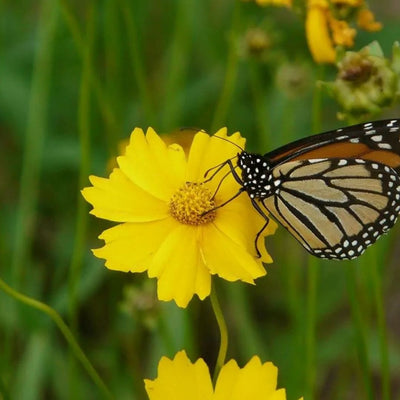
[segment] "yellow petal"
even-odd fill
[[[122,173],[120,169],[115,168],[108,179],[94,176],[90,176],[90,181],[94,187],[87,187],[82,190],[83,197],[94,207],[91,213],[97,217],[117,222],[139,222],[156,220],[166,218],[168,214],[168,204],[156,198],[143,190],[134,184]]]
[[[261,5],[262,6],[269,6],[267,5],[280,6],[291,7],[292,5],[292,0],[255,0],[257,4]]]
[[[250,255],[246,248],[238,244],[233,240],[222,232],[212,223],[201,228],[201,238],[200,246],[204,262],[212,274],[216,274],[229,281],[239,280],[250,283],[254,283],[254,279],[267,274],[261,262]]]
[[[210,137],[204,132],[198,132],[195,136],[192,143],[188,157],[187,171],[186,176],[186,181],[196,182],[203,181],[205,171],[203,165],[203,159],[209,148]]]
[[[227,134],[227,128],[222,128],[213,135],[210,139],[209,148],[205,156],[202,160],[202,169],[205,171],[221,163],[230,158],[237,156],[238,153],[241,152],[245,145],[245,139],[237,132],[229,136]]]
[[[188,160],[188,166],[186,179],[192,181],[200,181],[204,180],[204,173],[209,169],[223,162],[229,158],[236,156],[239,151],[244,147],[245,139],[241,137],[238,132],[228,137],[226,128],[222,128],[211,137],[202,132],[197,133],[193,141]]]
[[[211,286],[211,275],[201,259],[198,244],[198,228],[188,225],[177,225],[174,230],[170,232],[160,247],[152,260],[148,273],[149,277],[158,277],[158,298],[165,301],[174,300],[178,306],[185,308],[195,293],[202,299],[209,295]]]
[[[155,133],[153,129],[149,128],[145,136],[141,129],[136,128],[132,133],[129,145],[126,150],[126,154],[117,159],[119,165],[124,174],[137,185],[154,196],[165,201],[168,201],[173,192],[183,183],[186,169],[186,160],[184,152],[181,146],[177,145],[171,145],[167,147],[160,137]]]
[[[213,395],[213,390],[208,368],[204,361],[200,359],[193,363],[188,359],[185,351],[178,352],[173,360],[163,357],[160,361],[158,368],[158,375],[156,379],[152,380],[145,379],[145,388],[150,400],[211,400]]]
[[[329,1],[327,0],[308,0],[307,3],[307,7],[309,8],[318,7],[324,10],[328,10],[330,6]]]
[[[236,199],[217,211],[217,217],[214,222],[215,226],[223,233],[239,245],[245,248],[253,257],[257,256],[255,242],[256,236],[265,224],[266,220],[255,210],[247,194],[245,192]],[[272,259],[266,250],[263,238],[268,235],[272,235],[277,230],[277,224],[270,218],[268,224],[264,230],[257,246],[262,255],[261,261],[267,263],[271,263]]]
[[[234,360],[229,361],[221,370],[216,384],[214,400],[233,400],[254,399],[277,400],[286,399],[285,390],[276,390],[278,369],[270,362],[262,364],[258,357],[254,356],[245,366],[244,368],[240,369]],[[278,393],[278,396],[274,396]]]
[[[357,17],[357,23],[359,27],[365,30],[372,32],[378,31],[382,29],[382,24],[376,21],[375,18],[374,14],[368,9],[367,8],[363,8],[358,12]]]
[[[332,17],[330,19],[330,25],[332,32],[333,40],[336,45],[350,47],[354,46],[354,39],[356,35],[356,30],[350,27],[346,21],[342,20],[338,20]]]
[[[329,34],[327,11],[323,7],[313,6],[307,10],[306,25],[306,33],[308,45],[309,48],[314,60],[318,63],[335,63],[336,52]]]
[[[214,136],[210,137],[204,133],[199,133],[195,136],[190,153],[189,152],[186,180],[188,181],[201,182],[205,180],[204,174],[209,171],[207,178],[212,176],[218,166],[225,161],[236,156],[245,145],[245,139],[241,137],[239,132],[227,137],[227,129],[222,127]],[[224,180],[218,191],[218,198],[227,199],[231,197],[241,188],[230,173]],[[230,171],[228,166],[225,166],[207,185],[211,193],[214,193],[219,183],[226,173]],[[233,159],[233,164],[236,165],[236,159]]]
[[[331,0],[332,4],[333,4],[338,7],[342,7],[346,6],[355,8],[360,7],[364,4],[365,0]]]
[[[271,395],[269,400],[286,400],[286,390],[284,389],[280,389],[276,391]],[[303,400],[303,398],[302,398],[298,400]]]
[[[165,219],[153,222],[137,223],[128,223],[120,224],[112,228],[105,230],[98,238],[105,240],[105,244],[101,249],[92,250],[95,256],[106,260],[105,264],[109,269],[127,272],[144,272],[148,267],[150,262],[150,258],[154,255],[164,240],[170,230],[173,229],[174,223],[170,217]]]

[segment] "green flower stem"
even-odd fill
[[[162,304],[161,311],[159,315],[158,321],[158,333],[162,341],[163,347],[167,354],[172,355],[174,354],[176,348],[175,345],[175,337],[168,324],[170,316],[169,309],[168,310],[169,304]]]
[[[90,166],[90,89],[91,57],[93,48],[95,25],[95,11],[96,3],[92,2],[87,16],[88,36],[83,61],[80,94],[78,110],[78,127],[80,143],[80,168],[78,182],[78,189],[82,189],[87,182]],[[69,307],[72,330],[74,331],[76,327],[77,287],[80,279],[83,257],[85,249],[85,239],[88,219],[87,204],[83,199],[81,194],[78,191],[77,206],[77,212],[74,245],[70,269],[69,284],[69,298],[70,302]]]
[[[379,342],[381,358],[382,392],[382,400],[391,400],[390,385],[390,373],[389,362],[388,345],[387,332],[386,319],[382,289],[382,276],[379,270],[378,257],[376,247],[370,250],[371,257],[369,265],[367,269],[370,274],[370,281],[372,286],[374,302],[377,315]]]
[[[69,302],[69,322],[73,333],[77,336],[78,318],[78,290],[85,251],[85,245],[88,217],[87,203],[82,198],[80,191],[85,185],[89,174],[90,164],[90,86],[91,60],[95,31],[96,2],[92,1],[89,6],[87,18],[87,43],[83,60],[79,103],[78,110],[78,127],[80,142],[80,166],[78,182],[78,190],[76,222],[75,227],[74,243],[69,274],[68,290],[69,294],[68,298]],[[70,388],[71,393],[75,393],[74,387],[76,383],[75,376],[75,360],[71,356],[69,369],[70,379]]]
[[[0,278],[0,289],[16,300],[40,311],[48,315],[52,319],[59,329],[71,348],[75,355],[89,375],[95,384],[103,394],[104,398],[109,399],[113,399],[113,396],[92,365],[89,360],[80,347],[69,328],[58,313],[48,305],[20,293],[9,286]]]
[[[318,277],[319,275],[319,260],[315,257],[308,257],[307,280],[307,318],[305,330],[306,367],[306,393],[305,397],[310,400],[315,398],[316,373],[315,362],[315,345],[316,341],[315,337],[317,317],[316,319]]]
[[[253,312],[248,294],[247,288],[241,284],[236,284],[226,286],[226,299],[231,308],[235,310],[234,329],[241,332],[241,333],[237,338],[238,349],[242,358],[246,359],[255,354],[262,356],[268,354],[269,350],[268,345],[265,341],[262,335],[263,334]]]
[[[357,295],[357,281],[355,269],[358,264],[349,265],[349,269],[347,278],[349,295],[350,296],[353,319],[355,325],[357,348],[358,357],[360,361],[365,390],[367,394],[367,398],[371,400],[374,398],[372,377],[370,373],[370,366],[368,354],[367,343],[368,335],[367,328],[363,319],[363,315]],[[372,248],[369,253],[375,255],[372,260],[371,257],[366,264],[364,270],[367,269],[371,275],[371,282],[378,320],[379,342],[381,354],[382,376],[382,400],[390,400],[390,394],[389,367],[387,347],[387,335],[381,287],[382,282],[378,273],[376,249]],[[348,114],[347,121],[349,125],[362,122],[358,119]]]
[[[214,382],[216,381],[220,371],[224,364],[227,352],[228,344],[228,333],[226,323],[218,300],[216,292],[215,286],[213,283],[211,290],[210,298],[212,307],[217,321],[220,333],[220,346],[213,377]]]
[[[266,94],[266,88],[262,84],[260,69],[259,63],[253,60],[250,61],[249,66],[250,81],[254,104],[255,112],[257,137],[257,142],[256,144],[258,148],[261,148],[266,150],[270,148],[270,138],[269,121],[268,108],[265,103]]]
[[[37,35],[38,49],[35,56],[28,112],[26,133],[19,192],[19,205],[18,209],[12,262],[13,280],[13,285],[20,287],[21,276],[23,275],[23,266],[27,264],[26,260],[32,239],[32,234],[34,227],[40,175],[40,168],[43,149],[44,138],[46,130],[47,110],[48,97],[49,93],[53,47],[58,15],[58,7],[52,0],[43,0],[41,6],[41,13],[38,25],[38,31]]]
[[[8,390],[3,382],[3,380],[1,376],[0,377],[0,399],[5,400],[10,400],[10,396],[8,392]]]
[[[118,133],[122,131],[122,130],[115,116],[115,114],[111,106],[110,102],[105,94],[104,90],[95,74],[91,73],[89,77],[91,85],[96,96],[96,99],[100,110],[107,125],[107,130],[106,128],[108,146],[110,154],[113,155],[117,154]],[[85,57],[86,47],[86,43],[80,30],[78,22],[70,9],[70,2],[67,0],[59,0],[60,5],[64,18],[71,33],[79,54],[83,58]]]
[[[162,126],[167,130],[175,128],[179,123],[179,118],[182,112],[182,97],[177,95],[184,92],[184,81],[187,74],[190,49],[192,42],[190,28],[194,25],[192,20],[195,0],[187,0],[174,3],[176,4],[173,33],[169,47],[168,56],[168,60],[166,63],[164,93],[163,92],[164,101],[163,106],[164,110],[162,116]]]
[[[27,118],[25,139],[19,188],[19,196],[11,264],[12,284],[17,288],[21,287],[24,274],[24,266],[29,265],[29,256],[36,220],[36,212],[40,182],[40,170],[45,136],[47,129],[47,110],[54,43],[58,14],[58,8],[56,3],[50,0],[43,0],[40,5],[40,14],[37,27],[37,50],[35,55]],[[6,328],[4,338],[4,351],[2,359],[2,366],[10,365],[13,335],[10,327]]]
[[[135,77],[140,97],[140,103],[143,104],[145,117],[146,121],[154,121],[155,116],[153,102],[150,95],[151,92],[147,81],[143,56],[140,51],[139,46],[140,40],[138,40],[137,27],[136,29],[135,19],[132,13],[134,6],[132,8],[131,2],[127,0],[118,0],[119,5],[129,37],[128,43],[133,72]]]
[[[312,104],[312,132],[317,133],[321,131],[322,123],[322,93],[321,87],[318,82],[323,80],[324,74],[324,67],[321,65],[319,65],[316,74],[316,84],[314,90]]]
[[[365,398],[369,400],[373,400],[374,397],[371,378],[369,368],[369,364],[367,346],[367,330],[363,320],[357,294],[357,287],[356,268],[357,264],[353,263],[348,263],[345,267],[347,271],[347,282],[348,290],[351,306],[353,321],[355,325],[355,329],[357,353],[359,358],[366,396]]]
[[[236,43],[236,33],[238,29],[240,21],[240,0],[235,0],[235,3],[232,16],[232,21],[229,39],[229,45],[227,65],[226,67],[224,84],[217,104],[216,109],[211,125],[211,133],[213,133],[223,125],[225,124],[226,117],[231,99],[233,95],[238,69],[238,53]]]
[[[121,23],[120,9],[117,1],[113,0],[105,0],[103,3],[105,7],[101,7],[101,14],[104,19],[104,24],[100,29],[98,35],[100,40],[104,41],[104,50],[103,59],[107,60],[104,66],[104,75],[102,75],[103,88],[107,98],[108,103],[112,104],[115,118],[119,121],[123,121],[125,116],[124,95],[128,89],[126,83],[123,71],[126,63],[125,56],[127,42],[130,43],[126,38],[126,34]]]

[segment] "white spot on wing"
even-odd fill
[[[392,149],[392,146],[388,143],[380,143],[379,142],[378,147],[385,149]]]
[[[325,159],[327,158],[322,158],[318,159],[312,159],[308,160],[310,164],[311,163],[317,163],[323,161],[327,160]]]

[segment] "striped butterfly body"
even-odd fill
[[[312,254],[318,257],[337,260],[352,259],[360,255],[383,234],[387,232],[394,224],[400,211],[400,127],[399,120],[386,120],[357,125],[316,135],[296,141],[264,155],[250,153],[243,151],[238,154],[237,166],[230,160],[226,160],[234,177],[241,186],[239,193],[246,191],[250,198],[255,209],[268,220],[267,211],[278,221]]]

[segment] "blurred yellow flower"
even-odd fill
[[[191,363],[184,351],[179,351],[172,361],[164,356],[160,361],[158,368],[158,377],[153,380],[145,379],[145,387],[150,400],[242,400],[246,399],[257,400],[286,400],[286,389],[277,389],[277,381],[278,369],[271,362],[261,363],[259,357],[255,356],[242,368],[238,367],[236,361],[231,360],[223,366],[220,372],[214,389],[207,365],[202,359],[198,359],[195,363]]]
[[[370,31],[376,31],[381,29],[381,24],[375,21],[374,15],[370,10],[366,8],[364,0],[308,0],[307,4],[306,27],[306,33],[308,45],[311,53],[314,59],[317,63],[334,63],[336,60],[336,51],[335,46],[339,46],[350,47],[354,46],[354,39],[356,35],[356,30],[349,25],[352,15],[356,15],[357,24],[361,28]]]
[[[239,280],[253,284],[256,278],[267,274],[261,262],[273,262],[263,245],[259,245],[262,255],[261,259],[256,257],[254,238],[265,222],[252,206],[248,196],[243,195],[217,210],[204,214],[233,196],[240,187],[231,175],[226,178],[214,197],[220,178],[216,177],[203,185],[205,171],[236,155],[237,149],[232,143],[244,147],[245,140],[238,132],[228,137],[226,127],[215,134],[233,143],[200,132],[195,135],[188,156],[180,145],[174,144],[167,146],[151,127],[145,133],[137,127],[132,134],[124,155],[117,158],[119,167],[115,168],[108,179],[91,176],[90,181],[93,186],[82,190],[84,198],[94,206],[91,212],[97,217],[121,223],[101,233],[99,238],[105,241],[104,247],[93,251],[96,256],[106,260],[105,264],[109,269],[127,272],[147,272],[149,277],[158,279],[157,293],[160,300],[174,300],[180,308],[186,306],[195,293],[202,299],[209,295],[211,286],[211,275],[215,274],[229,281]],[[277,225],[271,220],[263,235],[273,234]]]
[[[256,3],[262,6],[272,5],[275,6],[282,6],[291,7],[292,5],[292,0],[255,0]]]
[[[254,2],[261,6],[270,6],[268,5],[276,6],[280,6],[291,7],[293,1],[291,0],[254,0]],[[247,2],[252,1],[250,0],[241,0]]]
[[[381,23],[377,22],[373,13],[368,9],[364,0],[305,0],[306,11],[305,12],[306,17],[305,24],[307,43],[313,58],[318,63],[334,63],[336,60],[336,46],[341,46],[349,48],[354,46],[354,41],[357,31],[349,25],[356,20],[357,25],[362,29],[373,32],[380,30],[382,27]],[[292,7],[292,0],[254,0],[257,4],[265,6],[270,5]]]
[[[378,22],[376,22],[374,14],[368,9],[367,8],[363,8],[358,12],[357,17],[357,23],[359,27],[365,30],[373,32],[378,31],[382,28],[382,24]]]
[[[330,34],[328,24],[329,18],[327,9],[318,5],[314,6],[310,6],[307,12],[306,21],[306,35],[309,49],[314,59],[317,63],[332,63],[335,61],[336,53]]]
[[[337,45],[346,47],[350,47],[354,46],[354,39],[356,35],[356,30],[350,27],[346,21],[336,19],[331,17],[330,20],[330,27],[331,29],[333,42]]]

